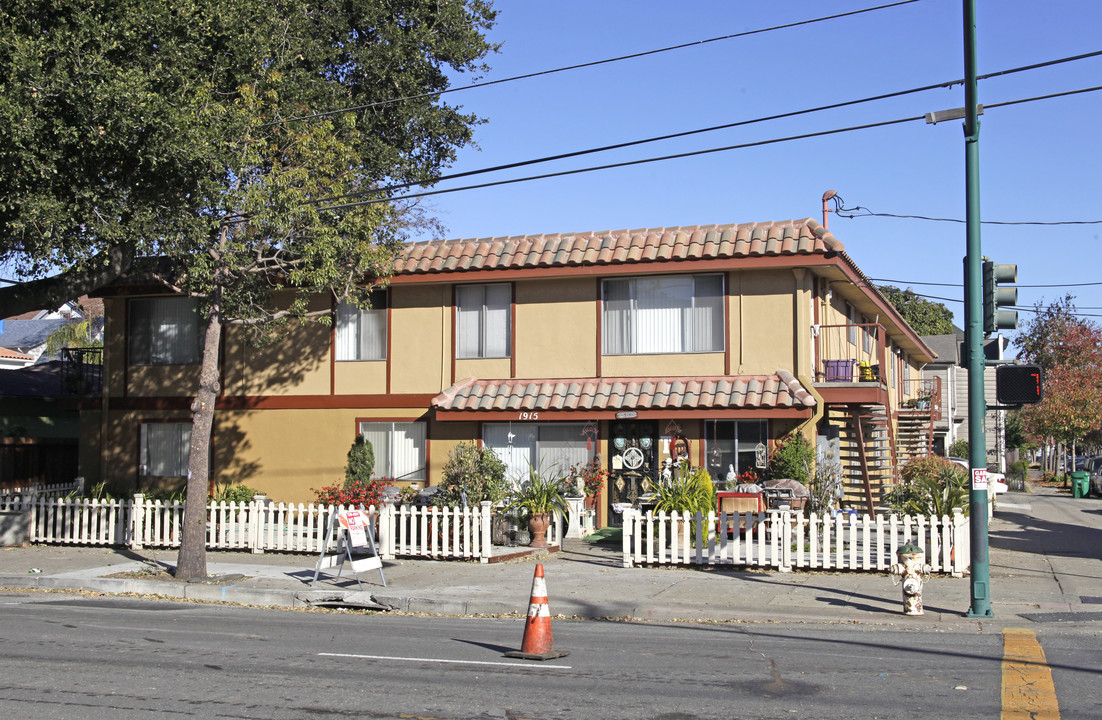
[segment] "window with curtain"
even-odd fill
[[[140,424],[140,475],[150,477],[186,477],[188,472],[189,449],[192,424],[184,422],[153,422]]]
[[[488,423],[483,425],[483,446],[492,449],[506,465],[506,477],[515,484],[527,478],[530,467],[564,474],[572,466],[586,463],[591,459],[595,450],[587,444],[587,438],[583,433],[584,424],[566,423],[540,424],[533,423]]]
[[[405,481],[426,481],[426,424],[422,422],[361,422],[359,427],[361,436],[371,443],[375,461],[375,476]]]
[[[346,302],[340,303],[337,308],[335,334],[335,360],[340,361],[366,361],[386,359],[387,324],[387,291],[375,291],[371,293],[370,309],[364,309]]]
[[[713,481],[721,487],[732,465],[737,476],[749,470],[754,470],[760,474],[764,471],[756,466],[756,451],[759,444],[768,444],[766,420],[716,420],[705,422],[705,449],[706,467],[713,476]]]
[[[197,310],[197,299],[185,297],[164,297],[160,298],[137,298],[129,301],[128,338],[128,364],[135,365],[195,364],[200,361],[200,320]]]
[[[511,347],[511,316],[512,286],[508,284],[490,284],[486,285],[463,285],[456,288],[457,317],[456,326],[457,357],[462,359],[477,358],[499,358],[510,357]]]
[[[724,348],[724,291],[722,275],[700,275],[696,276],[660,276],[606,280],[603,285],[603,353],[609,355],[721,352]]]

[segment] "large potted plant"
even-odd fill
[[[530,466],[527,477],[514,492],[510,507],[522,511],[528,516],[528,524],[531,537],[530,547],[547,547],[546,535],[550,522],[550,514],[566,512],[566,476],[553,468],[546,471],[539,467]]]

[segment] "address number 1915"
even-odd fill
[[[518,420],[539,420],[539,412],[520,412],[518,415]]]

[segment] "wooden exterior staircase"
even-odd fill
[[[896,464],[892,424],[886,407],[878,404],[859,404],[844,406],[832,406],[827,411],[832,423],[840,427],[839,440],[840,459],[845,504],[852,506],[863,506],[870,515],[874,514],[876,505],[880,503],[883,493],[896,483]]]

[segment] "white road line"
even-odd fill
[[[322,652],[317,655],[323,656],[349,658],[415,662],[423,662],[453,664],[462,664],[519,667],[537,667],[541,669],[572,669],[572,666],[552,665],[525,663],[455,660],[431,658],[403,657],[380,656],[359,654],[327,653]]]

